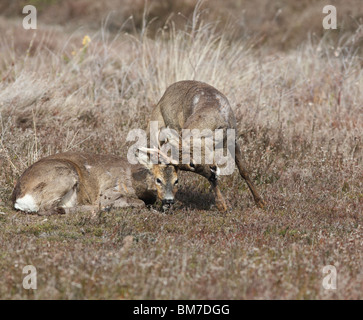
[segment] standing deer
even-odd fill
[[[169,128],[177,131],[180,136],[183,129],[197,129],[201,131],[205,129],[213,131],[217,129],[223,129],[223,134],[228,129],[236,129],[236,122],[234,114],[227,99],[223,94],[213,87],[205,83],[196,81],[180,81],[169,86],[160,100],[153,110],[151,116],[150,121],[158,121],[158,132],[165,128]],[[227,210],[227,206],[218,186],[218,179],[219,169],[215,163],[210,165],[202,164],[196,164],[192,161],[188,164],[179,164],[178,168],[182,170],[195,172],[207,178],[210,183],[215,196],[216,206],[222,212]],[[241,151],[235,140],[235,162],[243,179],[245,180],[254,198],[255,202],[258,207],[263,208],[264,202],[258,193],[243,164]],[[226,147],[226,137],[224,136],[223,146]],[[181,142],[177,149],[182,150]]]
[[[177,170],[173,165],[157,164],[151,164],[144,152],[139,151],[137,158],[140,164],[132,165],[125,159],[110,155],[100,155],[77,152],[60,153],[43,158],[28,168],[20,177],[13,191],[12,198],[15,209],[27,212],[36,212],[40,215],[48,215],[56,213],[64,213],[73,212],[78,210],[89,211],[100,209],[127,207],[141,207],[147,204],[154,203],[157,199],[161,199],[163,209],[169,207],[174,201],[178,181]]]

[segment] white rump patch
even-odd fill
[[[16,209],[27,212],[36,212],[40,209],[39,208],[36,204],[34,199],[31,195],[27,194],[21,198],[18,198],[15,203],[14,205],[15,209]]]

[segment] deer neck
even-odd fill
[[[157,194],[155,185],[153,177],[151,173],[143,166],[138,164],[132,166],[132,175],[133,187],[138,198],[144,201],[148,204],[154,203],[156,200]]]

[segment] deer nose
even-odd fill
[[[167,199],[163,199],[162,202],[163,205],[170,205],[174,203],[174,199],[173,198],[169,198]]]

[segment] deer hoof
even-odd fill
[[[228,209],[224,201],[216,201],[216,205],[217,209],[221,212],[226,212]]]
[[[257,207],[261,208],[259,209],[264,209],[266,205],[264,201],[261,199],[257,200],[256,203]]]

